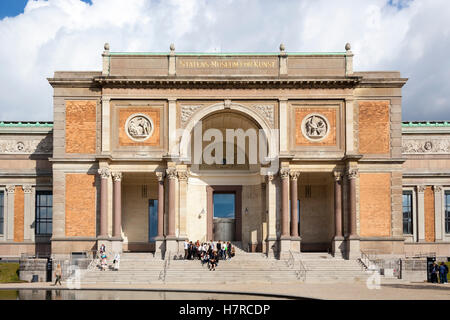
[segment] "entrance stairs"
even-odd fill
[[[164,260],[155,257],[150,253],[122,253],[119,271],[108,270],[102,271],[98,268],[87,270],[81,270],[80,284],[139,284],[190,283],[195,284],[202,283],[214,284],[235,283],[243,284],[248,283],[285,283],[302,282],[313,283],[334,282],[365,281],[372,274],[365,272],[357,260],[349,260],[337,259],[327,254],[300,254],[301,260],[293,256],[288,260],[279,260],[272,258],[267,258],[265,254],[259,253],[249,253],[236,248],[236,255],[230,260],[220,260],[215,271],[209,271],[207,265],[202,265],[199,260],[180,260],[171,258]],[[107,261],[110,266],[112,261]]]

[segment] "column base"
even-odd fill
[[[288,238],[283,238],[282,236],[279,240],[279,257],[277,257],[281,260],[286,260],[290,258],[290,253],[289,253],[291,249],[291,241],[290,237]]]
[[[349,260],[357,259],[361,257],[360,244],[360,238],[356,236],[349,236],[346,240],[347,244],[346,245],[346,250],[347,250],[346,254],[346,258]]]
[[[173,259],[176,257],[178,257],[179,247],[178,242],[178,238],[175,236],[167,236],[166,235],[164,257],[166,254],[170,254],[170,258]]]
[[[277,255],[278,250],[278,246],[277,239],[275,238],[267,238],[266,243],[266,254],[268,258],[275,258]]]
[[[158,259],[162,259],[164,258],[165,248],[165,241],[164,237],[156,237],[155,240],[155,252],[154,257]]]
[[[334,239],[332,241],[332,255],[336,258],[344,258],[346,255],[346,245],[344,237],[334,237]]]
[[[298,237],[291,237],[290,242],[290,250],[293,252],[291,253],[300,254],[301,248],[301,237],[297,236]]]
[[[119,253],[121,254],[123,251],[123,239],[121,238],[111,238],[110,241],[111,248],[111,252],[114,254]]]

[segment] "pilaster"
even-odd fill
[[[24,241],[32,241],[32,232],[31,228],[33,216],[32,213],[32,186],[30,185],[24,185],[22,186],[24,193]]]
[[[5,236],[6,240],[11,241],[13,241],[14,237],[14,201],[15,189],[15,185],[8,185],[6,186],[7,196],[7,203],[6,214],[4,215],[6,218],[4,222],[6,235]]]
[[[443,236],[443,227],[442,220],[443,213],[442,208],[443,210],[442,197],[442,187],[440,186],[435,185],[434,187],[435,215],[435,237],[436,241],[442,241],[444,237]]]
[[[425,220],[424,199],[424,192],[426,187],[422,185],[418,185],[420,186],[417,186],[417,218],[418,242],[425,242]],[[413,221],[413,225],[414,227],[414,223]]]

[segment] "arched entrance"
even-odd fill
[[[236,241],[241,243],[243,249],[261,251],[265,232],[264,227],[266,220],[264,181],[264,176],[261,175],[260,148],[260,134],[266,139],[265,131],[257,120],[253,118],[246,112],[241,111],[236,108],[222,108],[216,105],[213,112],[206,114],[196,122],[196,126],[186,126],[192,128],[189,143],[192,152],[189,159],[191,176],[195,177],[196,183],[204,186],[206,205],[206,220],[203,225],[204,234],[201,238],[208,240]],[[201,163],[194,161],[196,149],[195,144],[199,144],[202,153]],[[200,142],[198,136],[194,136],[194,131],[200,124]],[[213,159],[213,163],[205,161],[206,156]],[[201,221],[192,229],[201,227]],[[184,144],[183,139],[180,148],[185,148]],[[196,186],[191,188],[189,192],[193,192]],[[264,156],[267,157],[267,149]],[[217,138],[222,136],[222,140]]]

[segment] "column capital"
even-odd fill
[[[98,172],[102,179],[106,179],[110,177],[111,175],[110,169],[108,168],[100,168],[102,169],[98,169]]]
[[[300,172],[298,171],[290,171],[289,175],[290,175],[291,180],[295,181],[299,178],[300,174]]]
[[[273,181],[274,177],[274,176],[275,175],[270,173],[266,175],[266,182],[268,183],[272,181]]]
[[[179,180],[182,181],[187,181],[187,180],[189,176],[189,172],[187,171],[177,171],[177,175]]]
[[[165,173],[162,171],[156,171],[155,173],[157,178],[159,182],[163,182],[164,181]]]
[[[22,187],[25,194],[30,194],[32,191],[32,186],[30,185],[23,185]]]
[[[417,185],[417,191],[420,193],[424,193],[424,192],[426,188],[427,187],[423,185],[419,185],[418,187]]]
[[[356,168],[348,168],[346,174],[348,179],[353,179],[357,178],[358,174],[358,169]]]
[[[334,180],[337,182],[341,181],[342,177],[342,172],[337,170],[333,171]]]
[[[15,193],[15,185],[7,185],[6,188],[7,193],[11,194]]]
[[[166,169],[166,174],[169,179],[176,179],[178,178],[177,171],[175,168],[170,168]]]
[[[112,177],[114,182],[120,182],[122,179],[122,172],[111,172]]]
[[[281,168],[279,171],[279,172],[281,179],[288,179],[289,177],[290,169],[288,168]]]
[[[433,188],[435,193],[438,193],[442,192],[442,186],[437,185],[433,186]]]

